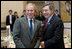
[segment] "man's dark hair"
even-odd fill
[[[57,8],[55,11],[59,12],[58,11]]]
[[[55,3],[45,3],[43,6],[43,7],[48,6],[49,6],[50,11],[51,10],[55,9],[54,4]]]
[[[12,12],[12,10],[9,10],[9,12]]]
[[[14,14],[18,12],[16,11],[15,11]]]

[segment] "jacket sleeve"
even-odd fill
[[[41,39],[41,32],[42,30],[41,23],[40,22],[38,26],[38,30],[37,34],[38,32],[37,37],[37,42],[34,48],[39,48]]]
[[[17,19],[14,24],[13,31],[13,38],[16,45],[16,48],[25,48],[25,46],[23,44],[20,39],[20,21]]]

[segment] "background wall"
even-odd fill
[[[11,9],[12,9],[14,14],[14,11],[17,11],[19,16],[19,18],[22,14],[24,8],[26,4],[26,0],[25,2],[21,1],[1,1],[1,22],[6,22],[6,17],[9,13],[7,12]]]

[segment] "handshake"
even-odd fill
[[[45,48],[45,45],[43,40],[40,44],[39,48]]]

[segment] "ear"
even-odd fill
[[[52,12],[53,14],[55,10],[52,10]]]

